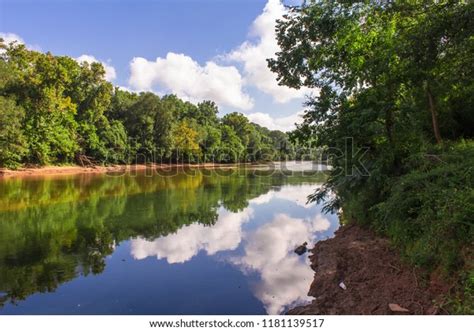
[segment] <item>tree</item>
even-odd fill
[[[218,112],[218,108],[216,104],[212,101],[207,100],[202,102],[197,105],[196,114],[194,117],[199,125],[209,125],[213,126],[217,125],[218,121],[218,117],[217,116]]]
[[[217,154],[215,159],[217,162],[232,163],[237,162],[242,159],[245,148],[233,128],[229,126],[224,124],[221,128],[222,136],[222,142],[219,149],[219,153]]]
[[[182,161],[196,162],[203,157],[203,161],[230,162],[282,158],[282,150],[277,151],[269,130],[252,123],[242,114],[234,112],[218,119],[219,109],[213,101],[206,100],[196,104],[183,100],[174,95],[158,96],[151,92],[136,94],[113,86],[105,80],[105,69],[101,63],[80,63],[67,56],[60,56],[28,50],[25,46],[14,43],[7,45],[0,41],[0,95],[3,108],[2,113],[5,123],[1,123],[5,136],[2,141],[1,163],[11,168],[25,163],[42,165],[76,162],[81,165],[139,162]],[[181,150],[181,154],[176,153],[177,148]]]
[[[244,146],[248,146],[250,130],[249,121],[247,117],[240,113],[236,112],[234,112],[225,115],[222,119],[222,123],[232,128],[239,138]]]
[[[175,157],[177,161],[181,161],[194,162],[198,161],[201,155],[201,151],[198,142],[198,132],[191,127],[185,120],[176,125],[172,134],[174,142],[173,146],[174,146]]]
[[[75,134],[77,124],[74,119],[76,112],[76,106],[69,96],[64,95],[66,86],[70,81],[71,77],[60,61],[49,53],[45,54],[27,50],[24,45],[11,45],[2,55],[2,61],[7,61],[14,69],[15,78],[7,83],[3,88],[2,94],[14,96],[18,105],[22,107],[25,111],[24,133],[26,138],[29,152],[25,158],[32,163],[46,164],[54,162],[69,162],[73,160],[78,147]]]
[[[404,255],[416,264],[431,268],[442,266],[446,271],[458,268],[470,259],[462,257],[461,248],[472,249],[472,219],[467,222],[465,210],[472,209],[470,186],[473,180],[473,123],[474,68],[472,60],[474,53],[473,26],[474,3],[465,1],[381,1],[309,0],[294,8],[277,24],[277,38],[281,51],[268,61],[269,66],[278,76],[279,83],[294,88],[318,88],[320,94],[307,100],[304,121],[292,135],[294,140],[307,145],[314,145],[324,151],[332,166],[327,182],[311,196],[310,200],[325,201],[325,211],[343,211],[345,219],[374,228],[392,238],[394,243],[402,248]],[[454,228],[463,230],[450,232]]]
[[[25,139],[22,130],[22,122],[24,119],[24,110],[20,107],[16,105],[15,101],[4,97],[0,96],[0,167],[15,168],[19,166],[23,157],[27,152]]]
[[[106,113],[110,107],[113,89],[112,85],[105,80],[105,70],[101,63],[94,63],[90,64],[86,62],[79,64],[74,60],[68,57],[59,57],[58,59],[65,68],[71,77],[71,81],[66,87],[64,94],[71,98],[72,102],[77,105],[77,109],[75,120],[78,124],[77,129],[77,140],[79,144],[79,154],[87,155],[97,159],[102,159],[107,158],[107,150],[110,146],[102,138],[108,134],[105,131],[110,129],[109,119],[107,118]]]

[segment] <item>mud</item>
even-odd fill
[[[443,296],[448,290],[448,286],[434,276],[426,277],[412,267],[403,263],[395,250],[391,248],[389,241],[376,235],[372,232],[355,225],[344,226],[337,231],[335,237],[318,243],[310,251],[311,266],[316,272],[308,294],[316,298],[311,304],[290,310],[287,314],[317,314],[321,315],[344,314],[441,314],[446,313],[438,308]],[[396,305],[409,312],[394,311]]]

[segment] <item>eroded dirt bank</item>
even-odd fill
[[[376,236],[370,231],[355,225],[350,225],[339,228],[334,238],[319,242],[315,246],[310,252],[310,260],[315,273],[314,279],[308,294],[316,298],[311,304],[290,310],[287,314],[440,314],[444,313],[437,304],[448,290],[447,285],[433,277],[424,280],[412,267],[402,263],[398,255],[390,246],[388,240]],[[345,284],[346,289],[341,288],[340,282]]]

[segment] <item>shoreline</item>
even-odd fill
[[[314,278],[307,295],[314,298],[312,302],[304,306],[299,306],[289,310],[287,315],[382,315],[405,314],[423,315],[448,314],[443,308],[443,298],[448,294],[450,286],[435,272],[428,276],[423,276],[422,272],[402,262],[398,253],[391,246],[388,239],[380,237],[369,230],[352,224],[343,226],[337,230],[334,237],[323,241],[317,242],[313,248],[309,250],[309,258],[311,262],[311,268],[315,271]]]
[[[69,175],[94,174],[102,174],[137,171],[157,170],[182,169],[196,168],[205,169],[234,169],[241,166],[247,166],[258,167],[265,164],[243,163],[222,164],[218,163],[200,163],[198,164],[152,164],[122,165],[100,166],[83,167],[78,165],[74,165],[34,167],[27,167],[14,170],[4,168],[0,168],[0,179],[13,178],[38,177]]]

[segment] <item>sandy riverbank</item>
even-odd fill
[[[396,251],[391,248],[387,239],[381,238],[370,231],[355,225],[344,226],[337,231],[334,238],[319,242],[315,246],[310,252],[311,266],[316,273],[308,294],[316,299],[310,304],[290,310],[287,314],[309,314],[313,315],[344,314],[442,314],[446,312],[437,308],[443,297],[449,290],[449,286],[433,275],[424,278],[412,267],[402,263]],[[340,288],[341,281],[345,284],[346,289]],[[399,311],[397,304],[403,311]]]
[[[4,168],[0,168],[0,178],[10,178],[15,177],[19,178],[23,177],[44,176],[70,175],[85,174],[100,174],[124,172],[154,170],[163,170],[175,168],[193,168],[216,169],[232,169],[241,166],[257,166],[259,165],[245,164],[228,164],[206,163],[199,164],[175,164],[171,165],[167,164],[133,165],[93,166],[95,167],[67,166],[52,166],[19,168],[21,169],[12,170]]]

